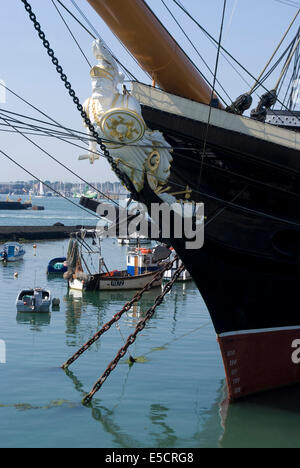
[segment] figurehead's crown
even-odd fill
[[[117,63],[105,44],[101,39],[98,39],[93,42],[92,50],[93,48],[93,53],[98,62],[98,64],[92,68],[90,73],[92,77],[104,77],[110,80],[115,81],[113,80],[121,81],[120,79],[118,67]]]
[[[97,65],[91,69],[90,74],[92,78],[97,78],[101,77],[106,78],[113,81],[115,79],[115,75],[114,70],[108,67],[97,66]]]

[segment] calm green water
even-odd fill
[[[128,335],[132,332],[137,321],[152,304],[159,290],[153,290],[120,321],[120,332],[115,326],[73,365],[66,375],[59,366],[84,343],[132,297],[132,292],[69,294],[64,280],[59,278],[48,280],[45,269],[50,258],[66,253],[66,242],[39,242],[36,257],[31,243],[27,245],[26,258],[17,264],[0,265],[0,339],[6,342],[7,364],[0,364],[0,447],[50,447],[149,448],[230,447],[267,447],[300,446],[299,388],[256,397],[231,406],[228,411],[221,405],[224,399],[224,373],[219,350],[207,310],[198,291],[192,283],[185,286],[177,284],[132,347],[131,354],[135,357],[142,357],[141,362],[129,367],[125,357],[110,376],[94,399],[90,408],[82,406],[81,401],[114,357]],[[15,303],[18,292],[23,288],[35,286],[50,287],[54,296],[61,299],[60,310],[45,314],[17,314]],[[103,253],[110,268],[124,267],[126,249],[110,239],[103,241]],[[57,219],[64,217],[65,201],[57,211]],[[68,215],[76,217],[76,207],[68,208]],[[14,280],[15,271],[20,275]]]

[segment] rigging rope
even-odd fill
[[[84,211],[98,219],[102,219],[101,217],[88,210],[74,202],[70,199],[65,196],[61,193],[56,190],[46,183],[44,182],[38,177],[16,161],[5,152],[4,151],[0,149],[0,153],[9,160],[39,182],[41,183],[49,189],[75,206],[83,211]]]
[[[203,150],[202,154],[200,170],[198,187],[202,186],[201,185],[203,169],[204,158],[206,157],[206,151],[208,134],[210,125],[212,109],[213,105],[214,94],[217,77],[221,45],[223,33],[225,16],[226,12],[227,0],[224,0],[222,18],[219,38],[217,54],[215,67],[213,85],[211,95],[211,100],[210,100],[208,120],[206,128],[206,132],[204,140]]]
[[[261,73],[255,82],[252,88],[251,89],[249,94],[252,94],[258,82],[260,81],[268,67],[277,53],[292,27],[296,20],[300,12],[300,8],[297,12],[297,13],[293,19],[284,35],[276,48],[274,52],[269,60]]]
[[[33,24],[35,29],[45,48],[63,83],[73,101],[81,115],[87,127],[90,131],[92,135],[96,140],[114,172],[128,190],[130,192],[134,194],[136,199],[138,199],[138,194],[132,182],[126,174],[119,169],[118,165],[108,151],[106,146],[101,138],[84,110],[82,105],[66,75],[55,54],[48,41],[44,32],[42,31],[41,26],[32,10],[31,6],[27,0],[21,0]]]
[[[278,3],[280,3],[284,5],[293,7],[298,8],[300,7],[299,3],[296,2],[291,0],[274,0]]]
[[[298,32],[295,38],[293,38],[293,39],[285,50],[272,67],[259,81],[259,84],[257,81],[257,84],[253,86],[253,90],[250,91],[251,94],[260,87],[262,83],[264,83],[279,65],[284,58],[287,54],[290,55],[298,35]]]
[[[76,1],[71,0],[71,1],[73,5],[81,15],[89,26],[94,32],[98,38],[102,40],[102,39],[97,31],[80,8],[78,6],[75,2]],[[114,58],[128,76],[132,78],[136,81],[138,81],[136,77],[116,58],[111,51],[107,45],[106,46]],[[57,0],[60,4],[62,3],[58,0]],[[96,38],[96,37],[92,35],[94,38],[95,40]],[[123,44],[121,45],[125,48]],[[81,24],[80,21],[79,24]]]
[[[62,20],[70,34],[77,46],[83,56],[91,69],[92,67],[92,66],[77,40],[71,30],[55,3],[54,0],[51,0],[52,3],[58,14]]]
[[[11,89],[9,88],[0,81],[0,86],[1,86],[7,91],[33,109],[61,128],[65,130],[72,135],[73,135],[73,131],[64,126],[52,118],[47,114],[26,100]],[[83,141],[83,140],[84,139],[80,140]]]
[[[280,221],[294,225],[299,225],[290,221],[260,212],[256,211],[251,211],[261,216],[267,216],[271,219],[275,220]],[[255,184],[259,184],[264,186],[268,186],[267,185],[259,182],[259,181],[248,178],[244,176],[242,178],[247,180],[247,181]],[[174,147],[175,150],[189,150],[194,151],[201,151],[196,148],[192,148]],[[175,157],[180,157],[187,160],[194,161],[193,159],[188,157],[188,156],[177,153]],[[180,183],[173,182],[173,185],[181,189],[185,189],[187,185],[178,184]],[[208,198],[211,198],[223,203],[228,203],[224,200],[218,199],[212,196],[206,194]],[[206,195],[203,193],[196,189],[193,189],[194,192],[201,195],[201,196]],[[280,187],[272,186],[268,185],[269,188],[276,190],[280,190]],[[236,206],[237,209],[248,210],[247,208],[237,205]],[[227,173],[234,175],[237,175],[231,171],[226,170]],[[222,168],[216,167],[217,170],[223,170]],[[78,146],[73,143],[66,141],[68,143]],[[141,171],[140,169],[136,168],[136,170]],[[204,164],[205,166],[205,161]],[[290,193],[292,192],[287,192]]]
[[[178,0],[172,0],[191,20],[195,23],[206,36],[212,40],[215,45],[219,44],[218,43],[216,39],[194,18]],[[256,77],[239,62],[233,55],[222,46],[221,45],[221,50],[225,52],[228,56],[232,60],[245,72],[254,80],[256,80]],[[269,90],[260,82],[259,81],[260,86],[266,91],[269,92]],[[298,120],[300,120],[300,116],[294,113],[290,113]],[[288,111],[289,109],[281,101],[277,98],[278,103],[284,105],[284,106]],[[275,111],[272,112],[276,115],[277,115]],[[229,62],[231,66],[233,65]],[[235,71],[237,70],[233,67]],[[223,53],[222,56],[224,56]],[[249,87],[251,86],[250,84]]]
[[[88,185],[110,201],[114,203],[118,206],[118,203],[99,190],[99,189],[88,182],[76,173],[71,169],[56,158],[26,135],[11,124],[9,124],[10,126],[16,130],[16,132],[23,136],[24,138],[32,144],[49,157],[54,161],[72,174],[79,178],[80,180]],[[0,115],[0,119],[4,120],[7,124],[9,122],[3,117],[1,117],[1,112]]]
[[[191,40],[188,36],[185,31],[182,27],[179,22],[173,14],[166,4],[164,0],[161,0],[161,1],[173,19],[193,48],[199,57],[212,75],[214,76],[214,73],[209,66]],[[225,94],[231,103],[233,101],[222,85],[219,80],[216,80],[222,90]],[[202,73],[198,67],[193,63],[196,68],[200,74],[205,80],[212,89],[213,86],[206,77]],[[228,105],[224,99],[216,92],[216,93],[224,103],[226,106]]]

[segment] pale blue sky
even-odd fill
[[[55,119],[67,126],[83,131],[80,116],[59,78],[34,29],[20,0],[2,0],[0,38],[0,80],[4,80],[6,85]],[[228,0],[223,45],[256,76],[260,73],[297,10],[274,0]],[[43,29],[80,100],[85,100],[90,94],[89,67],[77,48],[54,8],[50,0],[31,0],[31,4]],[[0,132],[0,148],[42,179],[73,181],[77,179],[52,161],[20,136]],[[86,161],[79,162],[77,159],[84,151],[64,143],[43,137],[37,138],[33,137],[37,142],[74,171],[90,181],[116,180],[105,160],[98,161],[93,167]],[[78,4],[119,59],[142,81],[149,82],[145,74],[141,71],[90,6],[86,0],[76,0]],[[218,37],[223,4],[223,0],[182,0],[183,4],[192,14],[214,37]],[[165,0],[188,33],[194,44],[213,69],[215,64],[216,50],[199,29],[176,8],[171,0]],[[207,76],[211,79],[191,46],[183,36],[160,0],[147,0],[150,6],[180,44]],[[218,78],[233,99],[250,88],[221,57]],[[31,178],[0,155],[0,181],[27,180]],[[62,11],[67,21],[90,61],[93,62],[90,36]],[[15,98],[8,94],[6,104],[0,107],[39,118],[39,115]],[[291,39],[299,25],[299,18],[288,38]],[[64,0],[65,4],[74,12],[71,0]],[[276,74],[268,83],[270,87],[276,83]],[[251,86],[253,80],[242,73]]]

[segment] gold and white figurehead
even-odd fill
[[[100,40],[95,40],[93,44],[93,50],[97,63],[91,70],[92,96],[84,102],[84,109],[103,142],[122,171],[126,173],[133,183],[137,191],[142,190],[146,177],[151,188],[158,193],[162,192],[161,187],[165,186],[169,177],[172,158],[171,154],[172,148],[166,141],[161,132],[148,129],[142,115],[140,103],[125,89],[121,94],[118,88],[124,81],[124,75],[120,73],[116,61],[104,43]],[[79,156],[79,159],[89,159],[92,164],[98,158],[97,151],[97,143],[93,138],[88,128],[87,130],[90,136],[89,155]]]

